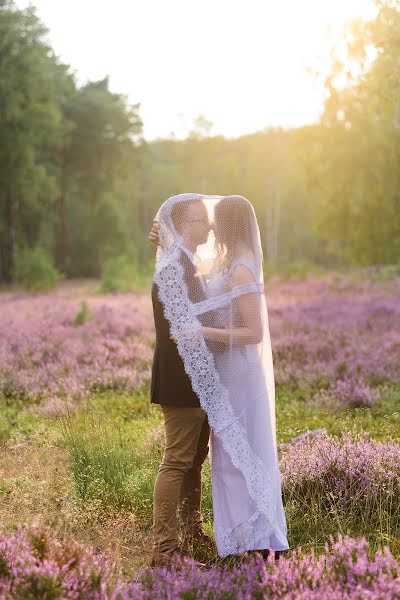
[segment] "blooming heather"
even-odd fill
[[[276,383],[292,383],[313,388],[316,401],[338,400],[341,406],[372,406],[379,396],[374,386],[381,383],[400,383],[400,286],[393,285],[393,289],[383,297],[372,293],[373,286],[362,293],[346,296],[330,293],[327,288],[319,290],[321,295],[294,303],[293,296],[287,305],[283,304],[284,288],[280,290],[281,300],[277,302],[272,293],[269,311]],[[296,294],[296,289],[292,286],[289,293]]]
[[[17,531],[11,534],[0,533],[0,595],[2,599],[39,598],[44,600],[59,599],[112,600],[118,598],[118,590],[113,581],[119,577],[114,563],[103,553],[96,554],[92,549],[82,547],[71,539],[63,545],[44,527],[34,527],[29,530],[18,527]]]
[[[0,533],[0,597],[8,600],[28,598],[90,600],[203,600],[217,599],[247,600],[268,598],[294,600],[337,600],[366,598],[388,600],[400,597],[400,567],[387,546],[373,555],[365,538],[356,539],[338,534],[336,540],[332,535],[318,556],[313,549],[306,555],[300,546],[287,556],[282,555],[275,563],[273,553],[265,561],[259,556],[245,557],[234,566],[213,565],[200,569],[188,558],[178,567],[143,568],[134,580],[127,581],[122,578],[121,571],[105,552],[95,553],[92,548],[84,548],[71,539],[62,544],[43,526],[27,530],[20,527],[12,534]]]
[[[139,294],[121,294],[109,298],[92,296],[85,299],[87,308],[82,312],[82,300],[71,296],[49,295],[35,296],[11,296],[1,300],[0,325],[0,390],[7,398],[20,397],[31,403],[45,399],[50,403],[61,397],[68,399],[78,399],[94,389],[120,389],[132,391],[148,379],[152,353],[149,343],[153,334],[153,323],[149,305]],[[87,314],[85,318],[79,325],[79,313]]]
[[[286,445],[281,451],[280,466],[283,493],[287,498],[295,496],[299,497],[304,506],[310,505],[312,500],[316,499],[323,503],[327,494],[331,501],[327,502],[327,510],[334,504],[344,510],[350,516],[350,509],[359,513],[360,518],[368,519],[367,511],[374,511],[379,503],[380,515],[388,518],[393,536],[400,532],[400,444],[393,441],[382,442],[368,438],[366,433],[351,434],[346,432],[341,439],[321,431],[321,434],[311,438],[305,438],[292,445]]]
[[[141,294],[129,293],[98,296],[79,293],[79,288],[60,287],[61,292],[33,296],[25,294],[1,294],[0,299],[0,392],[10,398],[20,396],[33,403],[45,399],[48,407],[58,406],[60,397],[73,400],[85,395],[91,390],[111,388],[131,391],[150,378],[151,344],[154,340],[154,325],[151,310],[150,293]],[[332,283],[312,278],[306,281],[284,284],[271,280],[266,282],[266,289],[276,382],[308,387],[317,402],[339,401],[340,406],[372,406],[380,396],[375,386],[382,383],[398,383],[400,379],[400,280],[384,282]],[[81,307],[82,299],[87,302],[89,319]]]
[[[300,546],[290,557],[281,556],[275,564],[272,553],[265,562],[259,557],[244,561],[230,569],[214,567],[206,570],[200,570],[188,563],[186,567],[178,570],[159,567],[153,570],[152,575],[146,570],[137,582],[132,582],[122,593],[123,600],[133,599],[138,600],[176,600],[180,599],[191,600],[225,599],[240,600],[264,599],[306,600],[310,599],[329,600],[337,600],[366,598],[388,600],[400,597],[400,566],[386,546],[383,553],[377,551],[374,557],[370,556],[368,542],[363,538],[357,540],[339,535],[336,541],[331,535],[329,543],[325,544],[325,551],[317,557],[313,550],[307,555],[302,554]]]

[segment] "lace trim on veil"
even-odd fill
[[[170,332],[176,338],[178,351],[183,361],[185,371],[191,380],[193,390],[197,394],[202,408],[207,413],[210,426],[221,441],[224,449],[229,455],[233,465],[241,471],[245,479],[249,493],[257,508],[251,519],[230,530],[216,530],[222,550],[222,556],[254,548],[261,529],[263,538],[271,534],[276,530],[275,511],[273,500],[273,485],[270,477],[266,472],[262,461],[253,451],[241,426],[229,402],[228,392],[222,383],[215,367],[213,355],[200,332],[201,324],[195,315],[218,305],[217,300],[212,299],[195,304],[190,302],[184,276],[184,269],[178,260],[171,260],[178,255],[173,251],[167,260],[160,259],[153,279],[158,286],[159,298],[164,307],[164,314],[170,324]],[[230,292],[224,295],[224,304],[230,298],[252,291],[261,291],[260,284],[252,283],[242,285],[235,295]],[[193,331],[194,327],[199,333],[188,338],[183,335],[188,330]],[[260,518],[263,524],[260,528]]]

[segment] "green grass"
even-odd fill
[[[150,524],[152,508],[152,487],[161,456],[159,444],[150,444],[146,441],[150,430],[160,424],[160,416],[153,411],[151,415],[142,405],[143,412],[148,412],[145,416],[135,413],[131,414],[127,408],[128,399],[122,395],[117,403],[115,396],[104,394],[94,399],[84,408],[72,415],[67,413],[59,419],[65,447],[68,452],[77,495],[82,501],[97,500],[106,506],[134,511],[143,523]],[[109,413],[105,412],[105,401],[111,402]],[[92,411],[97,399],[99,403],[99,412]],[[143,397],[138,397],[135,402],[140,406],[143,402]]]
[[[114,419],[119,419],[123,421],[127,421],[141,419],[150,415],[154,410],[149,401],[149,386],[148,384],[134,394],[130,393],[117,392],[108,390],[91,395],[85,403],[87,411],[95,412],[99,417],[104,416]]]
[[[163,420],[160,407],[149,403],[149,390],[147,385],[134,394],[109,391],[91,394],[73,414],[67,412],[61,417],[25,412],[25,402],[1,399],[0,424],[0,442],[28,440],[31,444],[42,445],[51,442],[65,449],[69,458],[69,467],[72,474],[73,494],[82,507],[98,502],[102,509],[111,513],[118,509],[134,513],[144,531],[150,532],[152,521],[153,489],[164,447]],[[330,435],[340,435],[345,432],[367,431],[377,440],[399,439],[400,425],[400,385],[383,387],[380,401],[372,408],[354,408],[336,412],[309,401],[309,392],[298,388],[278,385],[276,391],[277,443],[285,442],[308,430],[325,427]],[[387,543],[396,556],[400,556],[399,542],[391,532],[390,516],[388,522],[387,507],[377,505],[362,513],[355,511],[348,515],[335,511],[334,502],[330,513],[326,508],[325,489],[310,499],[296,492],[289,498],[284,498],[291,548],[299,544],[306,550],[312,546],[321,551],[330,533],[347,532],[354,536],[365,535],[374,548]],[[203,466],[202,507],[205,531],[212,536],[212,498],[210,464],[207,459]],[[3,480],[0,490],[0,497],[17,484],[23,492],[27,484],[23,478],[17,482],[13,478]],[[197,558],[204,560],[205,556],[198,553]]]
[[[400,441],[400,385],[383,388],[380,401],[372,408],[351,408],[336,412],[309,402],[307,391],[277,385],[276,396],[277,436],[278,443],[284,443],[308,430],[325,427],[330,435],[340,435],[347,431],[368,431],[373,439],[384,440],[391,437]]]
[[[44,442],[43,434],[52,424],[52,419],[44,416],[40,414],[32,413],[25,411],[26,404],[23,400],[11,399],[7,399],[0,396],[0,447],[11,439],[20,440],[24,440],[28,438],[34,438],[39,446],[42,439]]]
[[[77,493],[83,500],[99,500],[106,506],[133,510],[145,527],[151,527],[153,488],[163,450],[163,435],[157,437],[150,443],[146,441],[150,431],[162,424],[162,414],[158,407],[150,404],[145,390],[135,396],[107,393],[93,396],[84,409],[65,422],[64,438],[70,457]],[[397,437],[399,429],[400,387],[387,388],[374,408],[354,408],[335,413],[327,409],[307,402],[307,391],[277,386],[277,424],[278,442],[285,442],[310,429],[325,427],[329,434],[339,435],[347,431],[368,430],[372,437],[381,440]],[[368,539],[376,547],[385,540],[395,546],[395,539],[390,539],[390,522],[388,528],[379,527],[379,507],[369,507],[368,512],[359,516],[356,509],[349,515],[339,514],[334,510],[326,512],[326,499],[323,494],[305,502],[299,494],[288,499],[285,507],[292,545],[314,546],[321,550],[330,533],[335,533],[339,530],[354,535],[364,535],[368,530]],[[202,506],[206,531],[212,534],[212,502],[210,464],[206,461],[203,468],[203,485]],[[381,514],[385,519],[386,509]]]

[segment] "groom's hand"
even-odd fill
[[[195,339],[199,337],[199,335],[204,334],[204,329],[205,328],[200,325],[196,325],[194,324],[185,330],[180,331],[180,337],[184,339],[185,338],[190,340],[191,339]],[[169,338],[176,343],[177,341],[176,337],[172,334],[170,333]]]
[[[160,245],[159,236],[159,226],[157,222],[155,221],[152,226],[152,227],[148,236],[148,239],[152,242],[157,245]]]

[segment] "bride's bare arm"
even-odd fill
[[[238,297],[235,301],[238,305],[240,314],[242,318],[243,326],[230,329],[223,329],[207,327],[202,328],[203,333],[206,340],[214,341],[224,343],[228,345],[232,342],[232,345],[236,346],[259,343],[262,339],[263,335],[261,313],[261,300],[259,294],[253,293],[249,293]],[[254,277],[250,270],[244,265],[238,265],[233,271],[230,279],[228,283],[228,290],[238,285],[254,282]]]

